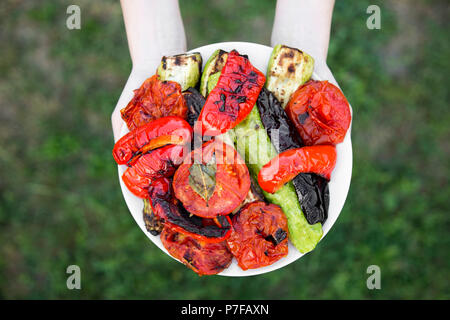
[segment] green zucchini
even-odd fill
[[[284,108],[287,104],[292,94],[296,91],[299,86],[309,80],[312,75],[314,67],[314,59],[308,54],[298,49],[289,47],[282,45],[277,45],[274,48],[270,57],[267,70],[265,87],[274,94]]]
[[[196,87],[198,82],[199,82],[202,64],[202,58],[200,53],[186,53],[167,57],[165,56],[162,58],[161,63],[157,69],[157,73],[162,81],[173,81],[177,82],[181,85],[182,91],[186,90],[190,87]]]
[[[220,49],[218,49],[213,53],[207,61],[204,68],[200,82],[200,92],[205,98],[208,93],[208,83],[210,76],[221,71],[226,62],[228,55],[228,53]]]
[[[207,90],[208,94],[213,90],[217,83],[219,79],[221,73],[220,71],[211,75],[210,76],[208,80],[207,86]]]

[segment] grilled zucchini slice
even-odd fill
[[[161,63],[157,69],[157,73],[162,81],[173,81],[177,82],[181,85],[182,91],[186,90],[190,87],[196,87],[199,82],[202,64],[202,57],[200,53],[188,53],[165,57],[167,56],[162,57]]]
[[[314,59],[306,53],[298,49],[285,46],[286,45],[277,45],[274,48],[270,57],[267,70],[265,87],[274,94],[284,108],[287,104],[292,94],[297,90],[299,86],[303,84],[311,78],[314,67]]]

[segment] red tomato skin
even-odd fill
[[[182,95],[181,87],[177,82],[171,81],[161,81],[157,74],[144,81],[138,89],[134,90],[134,96],[125,108],[121,110],[122,119],[127,123],[127,127],[132,130],[153,120],[167,116],[178,116],[184,119],[187,119],[187,107],[184,99]]]
[[[165,144],[184,144],[190,141],[192,137],[192,128],[187,122],[187,121],[177,116],[166,116],[152,121],[139,127],[125,135],[116,142],[113,149],[113,156],[118,165],[127,164],[137,153],[141,153],[144,147],[147,151],[161,146]],[[153,146],[153,148],[148,148],[148,146]]]
[[[213,218],[219,215],[227,215],[240,205],[246,196],[250,188],[250,178],[247,166],[234,148],[218,140],[204,143],[202,147],[195,150],[191,153],[191,157],[186,157],[184,163],[180,165],[174,175],[173,186],[176,198],[180,200],[187,211],[195,215],[205,218]],[[217,161],[216,184],[214,192],[208,202],[195,192],[189,184],[189,170],[192,165],[193,161],[203,161],[203,163],[207,163],[213,155],[214,152]]]
[[[243,207],[240,212],[233,217],[233,230],[227,242],[228,247],[237,260],[238,264],[243,270],[259,268],[270,265],[288,254],[288,229],[286,217],[279,206],[272,204],[267,204],[262,201],[255,201]],[[278,229],[282,229],[285,233],[285,238],[276,245],[265,238],[276,233]]]
[[[318,145],[292,149],[282,152],[262,167],[258,175],[258,182],[261,188],[266,192],[273,193],[280,189],[283,185],[291,180],[300,173],[314,173],[322,176],[329,180],[331,176],[331,173],[335,166],[337,158],[336,148],[332,145]]]
[[[351,122],[351,111],[347,100],[340,89],[327,81],[321,81],[311,80],[298,88],[291,98],[285,109],[289,117],[294,124],[305,145],[332,144],[337,144],[343,141]]]
[[[237,51],[234,50],[229,53],[226,63],[221,72],[217,85],[209,94],[200,114],[199,119],[201,124],[196,127],[196,131],[201,130],[203,135],[214,136],[222,134],[234,127],[239,123],[250,113],[265,82],[265,78],[264,74],[254,67],[249,60],[239,55]]]

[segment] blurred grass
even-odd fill
[[[450,9],[446,1],[360,1],[338,0],[335,8],[328,63],[353,106],[354,115],[353,130],[354,170],[349,196],[338,222],[316,250],[295,263],[273,273],[247,278],[199,277],[159,251],[136,226],[123,201],[111,152],[113,144],[109,118],[128,76],[131,66],[119,1],[23,1],[5,0],[0,5],[1,28],[0,89],[0,298],[100,298],[197,299],[201,298],[344,299],[449,299],[449,157],[449,36],[447,18]],[[180,1],[189,48],[215,42],[237,40],[269,44],[274,8],[273,1],[194,1]],[[65,27],[66,9],[69,4],[79,4],[82,12],[82,29],[70,31]],[[366,29],[366,7],[376,3],[382,8],[382,29],[378,31]],[[78,264],[82,271],[82,291],[66,289],[66,266]],[[382,289],[371,291],[366,288],[367,267],[373,264],[379,265],[382,273]]]

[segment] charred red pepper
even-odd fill
[[[128,164],[132,164],[136,159],[138,157],[154,149],[170,144],[177,144],[181,145],[189,142],[192,137],[192,129],[188,122],[181,118],[176,116],[169,116],[154,120],[130,132],[117,141],[113,149],[113,154],[114,158],[119,165]]]
[[[168,177],[174,174],[177,166],[181,164],[186,153],[185,147],[180,145],[168,145],[152,151],[142,156],[130,167],[126,170],[122,176],[123,181],[129,190],[138,197],[143,198],[149,198],[148,188],[150,187],[154,180],[164,177]]]
[[[229,250],[225,241],[217,243],[211,243],[193,238],[188,235],[175,231],[170,226],[166,225],[163,230],[160,237],[162,243],[169,253],[199,275],[211,275],[219,273],[225,269],[231,264],[233,256]]]
[[[138,127],[153,120],[170,115],[177,116],[186,119],[187,115],[187,106],[183,97],[181,87],[177,82],[171,81],[161,81],[157,75],[154,75],[143,82],[140,88],[135,90],[134,96],[125,108],[121,110],[122,119],[126,122],[129,129],[133,130]]]
[[[196,216],[192,216],[179,204],[173,196],[173,192],[171,186],[171,181],[167,178],[161,178],[154,181],[149,188],[149,193],[150,201],[153,211],[159,218],[163,219],[165,225],[169,225],[172,230],[185,234],[195,239],[211,243],[217,243],[225,240],[231,235],[231,220],[228,216],[224,217],[219,220],[205,219]]]
[[[267,192],[274,193],[286,183],[291,180],[300,173],[314,173],[320,175],[329,180],[331,173],[335,166],[337,156],[335,147],[331,145],[319,145],[300,148],[291,149],[281,153],[275,157],[265,165],[263,166],[258,175],[258,182],[261,188]]]
[[[229,53],[225,66],[222,70],[217,84],[208,96],[204,106],[199,117],[201,124],[197,130],[202,130],[202,135],[214,136],[222,134],[234,127],[239,123],[250,113],[265,82],[265,78],[264,74],[254,67],[247,58],[240,56],[238,52],[234,50]]]
[[[291,120],[294,124],[305,145],[330,144],[336,144],[342,142],[350,125],[351,119],[350,105],[340,89],[327,81],[318,81],[312,80],[298,88],[291,98],[285,110]]]

